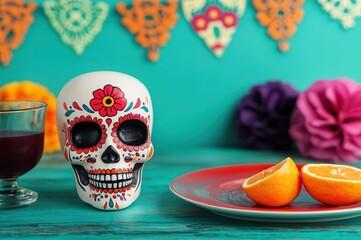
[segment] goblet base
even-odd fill
[[[21,207],[30,205],[36,201],[38,197],[38,193],[34,191],[18,186],[16,180],[0,180],[0,209],[13,208]]]

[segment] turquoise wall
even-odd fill
[[[291,39],[291,50],[286,55],[278,52],[275,42],[268,37],[264,28],[259,25],[255,18],[255,12],[249,0],[244,15],[233,38],[223,57],[218,59],[211,53],[185,20],[179,8],[180,17],[167,46],[160,49],[161,57],[158,63],[151,63],[145,57],[146,51],[137,45],[133,36],[119,23],[120,17],[114,9],[116,1],[108,1],[111,7],[109,15],[104,24],[103,30],[86,49],[82,56],[77,56],[69,46],[63,44],[58,35],[52,28],[40,7],[35,14],[35,21],[27,35],[24,44],[14,52],[14,58],[8,67],[0,67],[0,85],[13,81],[29,80],[43,84],[57,95],[67,81],[79,74],[91,71],[104,70],[113,70],[127,73],[141,80],[148,88],[153,99],[155,118],[153,141],[158,152],[171,147],[182,148],[196,146],[238,146],[234,129],[234,113],[238,100],[248,91],[251,86],[272,79],[281,79],[293,84],[298,90],[303,90],[318,78],[334,78],[345,76],[361,82],[361,21],[357,21],[357,26],[351,30],[345,31],[338,22],[330,19],[316,1],[307,1],[304,6],[306,14],[303,22],[299,25],[297,34]]]

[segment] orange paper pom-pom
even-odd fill
[[[56,122],[56,98],[52,92],[51,92],[45,87],[39,84],[28,81],[24,81],[22,82],[12,82],[5,85],[0,88],[0,100],[35,100],[44,102],[47,104],[47,108],[45,128],[45,132],[44,153],[51,153],[60,150],[60,146],[57,133]]]

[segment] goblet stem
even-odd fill
[[[17,184],[17,179],[8,179],[6,180],[0,180],[0,209],[8,208],[12,208],[30,205],[30,204],[34,203],[37,199],[38,195],[37,193],[31,190],[23,188]]]
[[[0,180],[0,194],[7,194],[12,191],[16,191],[17,189],[17,180],[15,179],[10,179],[8,180]]]

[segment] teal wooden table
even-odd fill
[[[26,238],[31,239],[48,237],[59,239],[73,239],[77,238],[86,239],[126,239],[130,238],[141,239],[193,239],[223,238],[266,239],[309,239],[313,238],[324,239],[361,239],[361,217],[348,220],[332,222],[303,224],[258,223],[231,219],[220,216],[191,204],[175,196],[169,189],[169,184],[174,178],[191,171],[211,167],[247,163],[278,162],[286,157],[285,153],[262,152],[226,149],[187,149],[187,151],[174,153],[155,154],[153,158],[146,164],[144,169],[142,191],[140,197],[128,208],[118,211],[100,211],[95,209],[79,200],[76,193],[72,170],[65,160],[58,154],[44,156],[38,166],[29,173],[20,178],[19,184],[39,192],[39,200],[31,206],[17,209],[0,210],[0,239]],[[299,163],[308,162],[296,156],[291,156]],[[356,166],[360,167],[361,163],[355,163]]]

